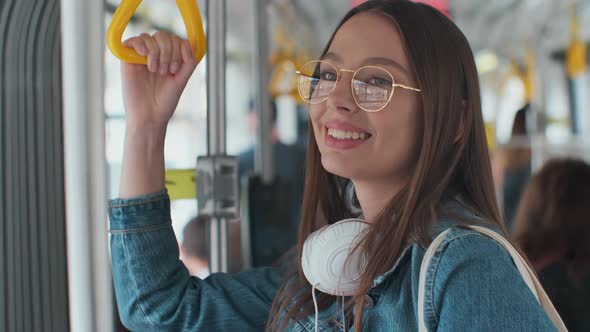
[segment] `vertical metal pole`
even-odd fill
[[[271,130],[272,126],[271,111],[271,99],[269,89],[269,85],[270,69],[268,63],[269,56],[268,15],[267,11],[268,7],[268,0],[255,0],[256,4],[255,13],[255,24],[256,28],[255,35],[256,54],[255,69],[255,76],[257,84],[257,100],[259,124],[257,142],[257,149],[255,149],[255,167],[256,173],[260,174],[264,183],[270,183],[274,177],[273,166],[272,143]]]
[[[225,28],[226,24],[225,5],[225,0],[207,0],[207,30],[208,50],[207,59],[208,109],[207,113],[208,117],[208,156],[225,155],[226,151],[226,112],[225,93],[226,89],[225,78],[225,62],[226,58],[225,49]],[[228,272],[227,228],[227,219],[214,217],[210,223],[210,272]]]
[[[67,240],[70,320],[71,331],[77,332],[100,331],[112,331],[114,326],[112,302],[112,288],[108,248],[106,163],[105,156],[105,117],[103,100],[104,92],[104,58],[104,13],[104,1],[61,0],[62,59],[63,67],[64,112],[63,116],[64,134]]]
[[[546,107],[545,92],[547,88],[545,79],[548,74],[546,68],[548,68],[547,63],[548,59],[547,55],[550,54],[549,48],[545,47],[543,42],[539,42],[535,50],[535,61],[533,85],[533,98],[526,119],[526,127],[529,138],[531,151],[531,167],[533,171],[539,168],[543,163],[546,157],[546,144],[544,128],[541,127],[541,122],[545,114]],[[546,36],[546,33],[541,34]]]

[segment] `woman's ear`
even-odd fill
[[[454,140],[454,144],[458,143],[463,137],[465,129],[465,118],[467,110],[467,102],[468,101],[464,100],[461,103],[461,111],[459,127],[457,133],[457,134]]]

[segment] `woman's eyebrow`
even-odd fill
[[[392,59],[384,57],[369,57],[362,61],[361,64],[362,66],[373,65],[386,65],[391,66],[398,69],[407,76],[409,72],[406,68],[396,61]],[[327,52],[322,58],[322,60],[333,60],[331,61],[342,63],[342,57],[337,54],[332,52]]]
[[[408,70],[406,68],[396,61],[392,59],[383,57],[371,57],[366,59],[361,63],[364,65],[388,65],[396,68],[403,72],[403,73],[407,75],[408,74]]]
[[[332,52],[328,52],[320,59],[323,60],[332,60],[336,62],[342,62],[342,58],[337,54]]]

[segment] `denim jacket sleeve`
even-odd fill
[[[425,318],[430,331],[555,331],[554,326],[522,278],[507,251],[499,244],[484,235],[472,231],[460,230],[452,234],[436,253],[428,273],[434,273],[432,282],[426,284],[426,294],[425,309]]]
[[[123,324],[134,331],[258,331],[264,330],[274,295],[280,284],[280,277],[277,271],[271,268],[255,269],[233,276],[225,274],[214,274],[204,280],[192,277],[179,259],[178,245],[171,224],[169,199],[166,191],[128,200],[118,199],[111,201],[109,212],[110,217],[111,249],[114,282],[118,306]]]

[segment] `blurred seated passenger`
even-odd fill
[[[180,245],[180,258],[189,271],[191,275],[204,279],[210,274],[209,269],[209,242],[207,234],[207,224],[208,218],[201,216],[197,216],[189,221],[189,223],[184,227],[182,243]]]
[[[590,166],[582,161],[565,159],[550,161],[536,174],[531,179],[527,186],[517,213],[513,230],[514,239],[527,254],[537,272],[545,289],[570,331],[590,331]]]
[[[182,242],[179,247],[181,259],[191,275],[204,279],[210,274],[209,264],[210,250],[210,244],[208,232],[208,225],[209,218],[203,215],[200,215],[190,220],[188,224],[184,227],[182,237]],[[234,274],[239,272],[243,269],[240,227],[240,220],[228,220],[228,247],[229,253],[228,272]]]

